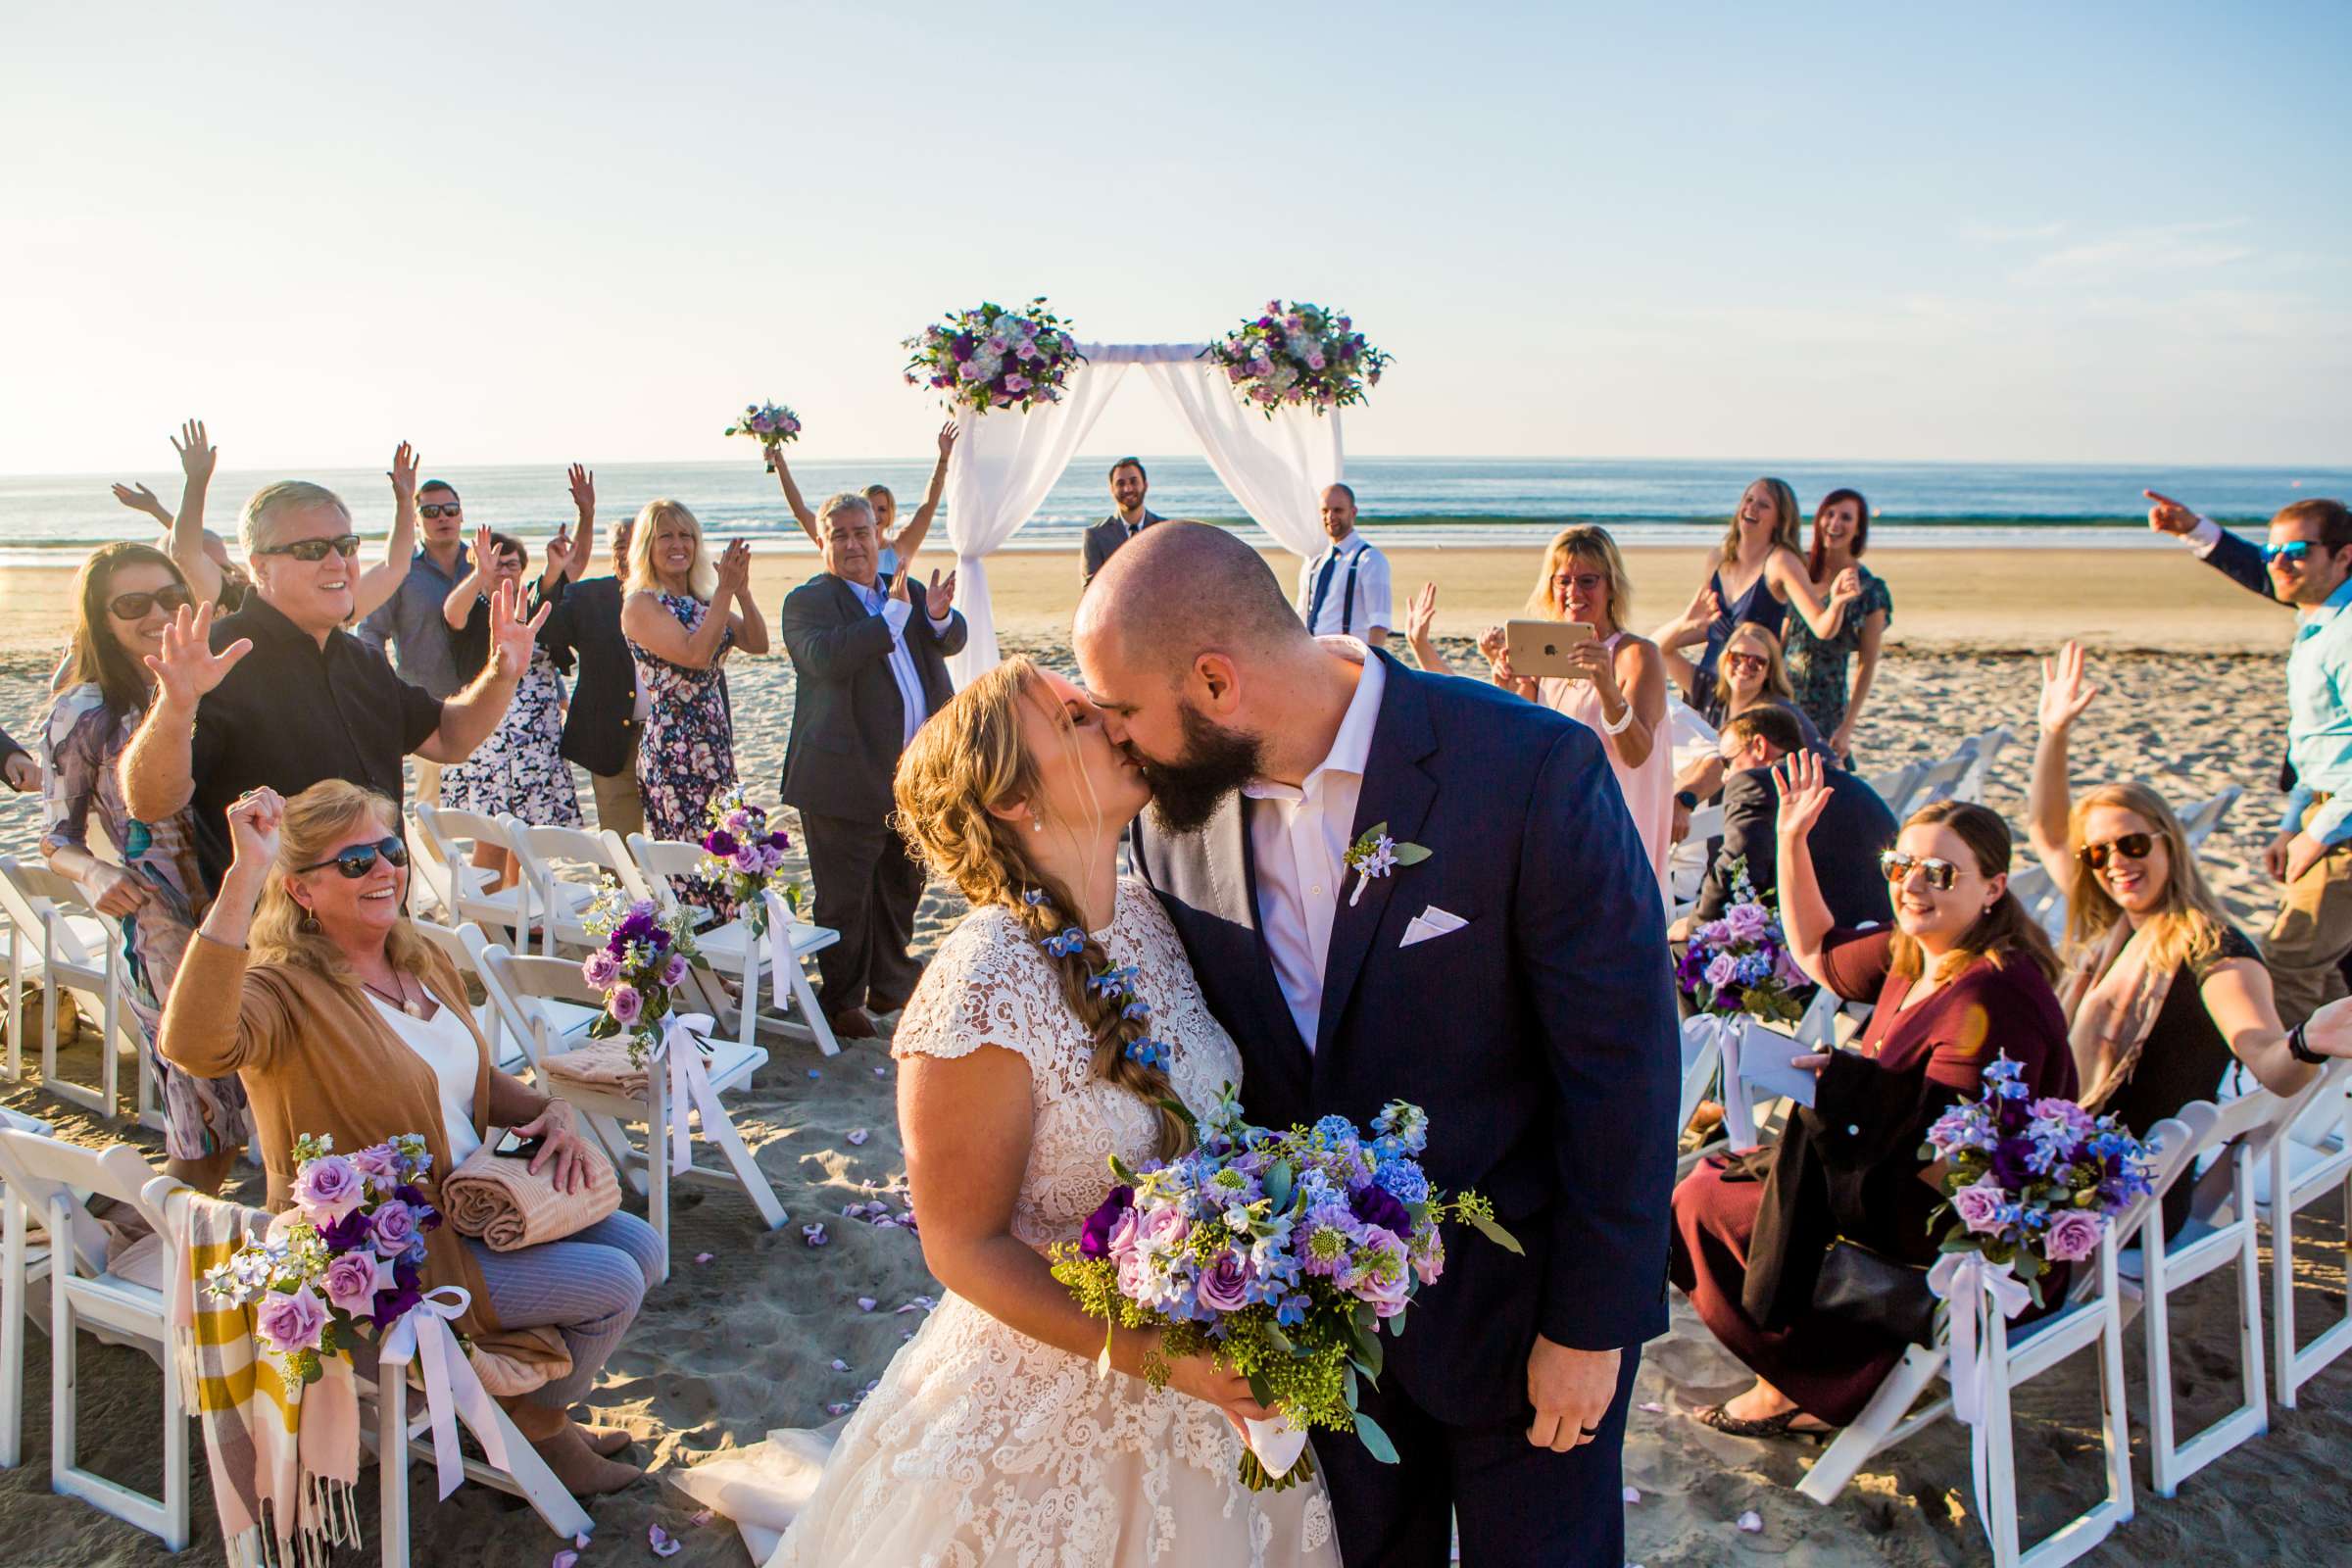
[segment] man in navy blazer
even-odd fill
[[[1664,1288],[1680,1053],[1661,910],[1652,874],[1595,735],[1557,713],[1476,683],[1422,674],[1350,639],[1309,637],[1256,551],[1220,528],[1171,521],[1139,534],[1110,559],[1080,606],[1074,642],[1091,696],[1154,788],[1154,808],[1134,841],[1137,864],[1173,917],[1213,1012],[1241,1046],[1244,1106],[1254,1122],[1282,1126],[1335,1113],[1364,1124],[1393,1097],[1428,1110],[1427,1170],[1441,1188],[1482,1192],[1526,1251],[1518,1257],[1467,1231],[1449,1235],[1445,1276],[1422,1292],[1363,1404],[1397,1448],[1401,1464],[1380,1464],[1354,1437],[1315,1436],[1349,1568],[1442,1568],[1457,1517],[1465,1563],[1619,1565],[1624,1561],[1620,1447],[1641,1344],[1666,1329]],[[1347,864],[1347,849],[1373,829],[1429,855],[1364,878]]]

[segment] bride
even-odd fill
[[[949,1293],[846,1427],[767,1568],[1090,1564],[1338,1565],[1331,1511],[1320,1475],[1286,1492],[1250,1493],[1239,1484],[1239,1418],[1265,1416],[1242,1380],[1202,1355],[1173,1361],[1163,1390],[1142,1375],[1156,1335],[1120,1329],[1110,1341],[1110,1373],[1097,1375],[1104,1333],[1050,1275],[1044,1248],[1074,1239],[1110,1185],[1107,1155],[1135,1163],[1180,1151],[1185,1123],[1154,1102],[1174,1097],[1199,1113],[1242,1071],[1235,1045],[1209,1014],[1173,928],[1145,885],[1116,875],[1117,843],[1149,798],[1146,785],[1074,685],[1018,658],[980,678],[923,725],[900,762],[895,788],[904,829],[934,871],[956,884],[974,907],[944,942],[895,1030],[901,1124],[925,1262]],[[1147,1065],[1125,1051],[1145,1027],[1089,988],[1094,973],[1127,964],[1170,1060]],[[1076,951],[1050,952],[1045,943],[1073,927],[1087,935]]]

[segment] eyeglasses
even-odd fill
[[[426,518],[436,518],[460,515],[462,508],[460,503],[453,502],[448,504],[423,504],[418,509],[421,515]]]
[[[142,619],[158,605],[172,614],[192,603],[192,595],[186,587],[174,584],[152,592],[136,592],[120,595],[109,602],[108,611],[114,617],[128,621]]]
[[[2141,832],[2124,834],[2110,841],[2085,846],[2078,853],[2081,862],[2094,871],[2105,870],[2113,854],[2119,854],[2129,859],[2143,860],[2149,857],[2155,841],[2152,834]]]
[[[1589,596],[1598,593],[1607,580],[1599,574],[1584,573],[1577,574],[1555,573],[1551,578],[1552,586],[1563,589],[1573,588]]]
[[[363,540],[355,532],[338,536],[301,540],[288,545],[265,547],[252,552],[257,555],[283,555],[308,564],[322,561],[330,552],[348,558],[357,557]]]
[[[1882,853],[1880,859],[1881,870],[1888,882],[1898,884],[1906,881],[1914,867],[1921,871],[1928,887],[1936,891],[1947,891],[1952,888],[1960,870],[1954,863],[1936,858],[1916,858],[1898,851],[1889,850]]]
[[[362,844],[346,847],[328,859],[297,868],[300,874],[333,865],[346,880],[357,880],[368,874],[374,867],[379,857],[394,868],[406,867],[410,855],[401,839],[389,836],[372,844]]]
[[[2312,547],[2310,541],[2296,540],[2283,544],[2263,546],[2262,553],[2266,564],[2283,563],[2294,565],[2302,565],[2308,558]]]
[[[1746,654],[1736,653],[1725,655],[1722,662],[1725,667],[1733,670],[1746,668],[1761,672],[1769,671],[1769,661],[1765,657]]]

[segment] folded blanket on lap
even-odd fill
[[[490,1138],[441,1183],[441,1200],[453,1227],[462,1235],[478,1238],[493,1250],[503,1252],[567,1238],[612,1214],[620,1203],[619,1186],[610,1162],[591,1145],[587,1157],[591,1181],[579,1192],[562,1193],[554,1185],[555,1165],[551,1158],[535,1176],[529,1169],[530,1161],[492,1153],[502,1132],[493,1128]]]

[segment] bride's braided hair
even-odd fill
[[[995,906],[1010,911],[1060,980],[1066,1002],[1094,1039],[1093,1075],[1128,1090],[1153,1107],[1159,1122],[1157,1152],[1170,1158],[1189,1144],[1189,1126],[1167,1107],[1176,1099],[1163,1060],[1140,1060],[1128,1048],[1147,1037],[1150,1019],[1128,1016],[1126,988],[1091,983],[1113,966],[1102,946],[1085,931],[1066,889],[1035,863],[1024,842],[1025,825],[996,815],[991,808],[1040,799],[1041,781],[1035,760],[1021,743],[1020,705],[1045,690],[1033,662],[1016,656],[980,677],[925,721],[902,756],[895,778],[896,827],[917,856],[960,890],[975,909]]]

